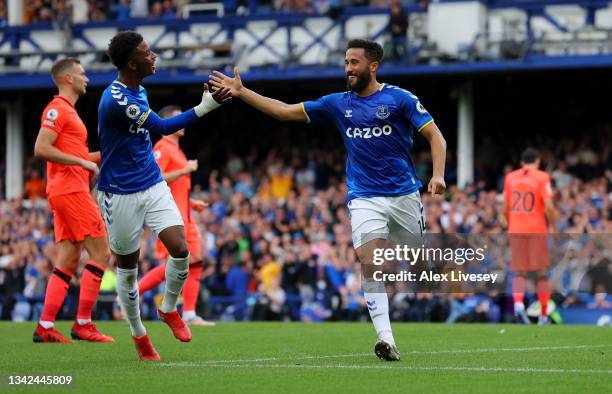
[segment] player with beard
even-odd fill
[[[345,59],[345,67],[348,91],[329,95],[299,104],[289,104],[263,96],[243,86],[237,66],[233,78],[214,70],[209,83],[214,87],[230,89],[232,96],[239,98],[255,108],[281,121],[333,122],[340,131],[348,154],[347,165],[347,183],[353,242],[357,254],[364,267],[363,287],[367,304],[378,338],[374,353],[381,359],[392,361],[401,359],[390,326],[388,299],[383,283],[373,280],[373,249],[384,248],[387,240],[397,243],[420,245],[425,225],[419,191],[421,183],[417,177],[410,153],[413,143],[413,130],[417,131],[427,139],[431,147],[433,166],[433,175],[428,185],[428,191],[434,195],[445,191],[444,173],[446,142],[432,118],[415,95],[404,89],[377,81],[376,74],[383,56],[383,48],[375,42],[356,38],[348,43]]]
[[[107,226],[111,250],[117,258],[117,294],[126,314],[134,342],[141,360],[159,360],[159,356],[151,343],[140,318],[138,285],[137,281],[140,240],[145,224],[159,238],[169,252],[165,273],[166,289],[158,314],[161,320],[168,324],[176,338],[184,342],[191,342],[191,332],[176,310],[177,300],[188,274],[190,256],[185,237],[184,222],[154,156],[149,132],[168,136],[186,127],[232,98],[227,90],[218,89],[212,94],[205,89],[201,102],[194,108],[164,120],[150,109],[146,90],[141,85],[144,78],[155,73],[156,56],[142,36],[135,32],[127,31],[119,33],[112,38],[108,50],[109,57],[118,70],[119,76],[104,91],[99,105],[98,126],[102,160],[98,185],[98,201]]]

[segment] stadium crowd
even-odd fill
[[[359,7],[388,8],[391,2],[387,0],[229,0],[209,1],[187,0],[24,0],[24,17],[25,23],[54,22],[72,21],[74,17],[78,22],[113,20],[127,20],[131,18],[151,18],[174,19],[183,17],[183,8],[189,4],[205,4],[218,3],[222,4],[226,14],[237,14],[271,12],[301,12],[324,15],[338,13],[342,8],[350,6]],[[400,3],[405,6],[417,4],[421,7],[427,8],[427,0],[404,0]],[[0,0],[0,24],[6,20],[6,0]]]
[[[237,154],[229,150],[221,165],[205,166],[194,176],[194,195],[209,202],[209,207],[201,213],[195,213],[202,237],[203,251],[206,257],[199,311],[207,317],[231,321],[247,319],[270,320],[286,319],[308,321],[335,320],[366,320],[368,316],[360,286],[360,267],[352,248],[350,220],[347,214],[343,154],[323,146],[304,146],[299,149],[285,144],[282,149]],[[554,298],[560,304],[580,303],[594,307],[612,307],[604,295],[611,292],[610,255],[593,249],[592,238],[612,232],[612,156],[610,143],[593,144],[586,140],[565,139],[545,142],[540,148],[544,168],[552,175],[558,216],[558,233],[588,235],[580,238],[563,264],[554,265],[551,274],[556,291]],[[0,200],[0,294],[2,319],[37,319],[55,253],[51,213],[45,199],[41,163],[29,159],[23,199]],[[507,151],[509,161],[491,159],[495,145],[485,138],[479,145],[476,156],[476,182],[462,189],[452,184],[455,177],[453,159],[449,156],[447,176],[449,187],[443,199],[423,195],[429,234],[501,234],[504,230],[498,221],[504,174],[517,164],[518,152]],[[418,321],[507,321],[512,317],[512,302],[507,279],[502,290],[487,290],[470,293],[413,293],[389,288],[392,315],[395,320]],[[99,318],[121,318],[114,300],[114,272],[106,270],[97,311]],[[142,238],[140,275],[161,262],[156,258],[155,241],[148,231]],[[426,150],[413,155],[420,180],[428,180],[431,160]],[[62,313],[64,317],[73,316],[78,294],[77,274]],[[143,299],[143,315],[154,319],[154,304],[159,301],[160,291],[148,293]],[[605,130],[601,141],[612,141],[610,130]],[[578,288],[592,295],[586,298],[572,290]]]

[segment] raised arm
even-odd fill
[[[442,193],[446,188],[444,177],[446,154],[446,142],[442,134],[435,123],[432,121],[423,128],[420,132],[429,142],[431,149],[433,165],[433,174],[428,186],[428,191],[433,195]]]
[[[35,157],[56,163],[70,165],[80,166],[94,174],[98,174],[99,170],[97,165],[92,161],[85,160],[76,156],[63,152],[55,147],[54,144],[58,136],[56,132],[43,126],[40,130],[36,140],[34,149]]]
[[[209,75],[209,83],[217,89],[229,89],[231,96],[239,98],[256,109],[281,121],[293,121],[306,122],[308,119],[303,109],[302,104],[288,104],[278,100],[263,96],[243,86],[239,72],[238,67],[234,67],[234,77],[232,78],[218,71],[213,71],[213,75]]]
[[[208,90],[208,85],[204,84],[204,91],[201,102],[191,110],[182,113],[170,118],[163,119],[154,112],[149,110],[141,124],[145,128],[150,131],[157,134],[169,135],[190,125],[209,112],[214,110],[232,99],[229,89],[217,89],[212,95]]]

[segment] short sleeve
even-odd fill
[[[49,129],[57,133],[61,133],[63,129],[68,115],[66,113],[66,108],[63,107],[54,103],[50,103],[43,112],[41,119],[41,128]]]
[[[503,192],[504,201],[508,204],[510,199],[509,181],[509,177],[506,175],[504,179]]]
[[[166,173],[170,163],[171,156],[168,149],[166,148],[166,144],[158,143],[154,148],[154,156],[161,171]]]
[[[333,120],[332,113],[332,102],[335,94],[325,96],[313,101],[307,101],[302,103],[302,108],[306,116],[308,123],[316,123],[329,122]]]
[[[553,193],[552,191],[551,180],[550,176],[548,174],[544,174],[546,175],[542,178],[541,186],[541,190],[540,192],[543,200],[545,200],[552,197]]]
[[[433,122],[433,118],[421,103],[417,96],[405,90],[401,90],[401,107],[406,118],[415,129],[420,132],[424,127]]]
[[[109,104],[113,118],[123,118],[123,120],[129,122],[130,124],[140,128],[144,124],[151,112],[151,111],[147,103],[140,102],[123,90],[113,86],[110,91]]]

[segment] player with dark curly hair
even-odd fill
[[[130,325],[131,333],[141,360],[160,360],[148,336],[140,318],[138,285],[137,281],[140,240],[145,224],[159,238],[169,252],[166,268],[166,289],[158,314],[161,320],[168,324],[176,338],[184,342],[191,342],[191,333],[176,309],[177,300],[188,274],[190,256],[185,237],[184,222],[168,187],[155,160],[149,133],[169,135],[184,128],[231,99],[230,89],[217,89],[212,95],[205,84],[202,101],[193,108],[173,117],[163,119],[150,109],[146,91],[141,85],[144,78],[155,73],[155,64],[157,56],[140,34],[126,30],[113,37],[108,48],[108,55],[119,72],[118,78],[109,85],[103,93],[99,106],[98,127],[102,160],[98,184],[98,202],[107,226],[111,250],[117,258],[117,293]]]

